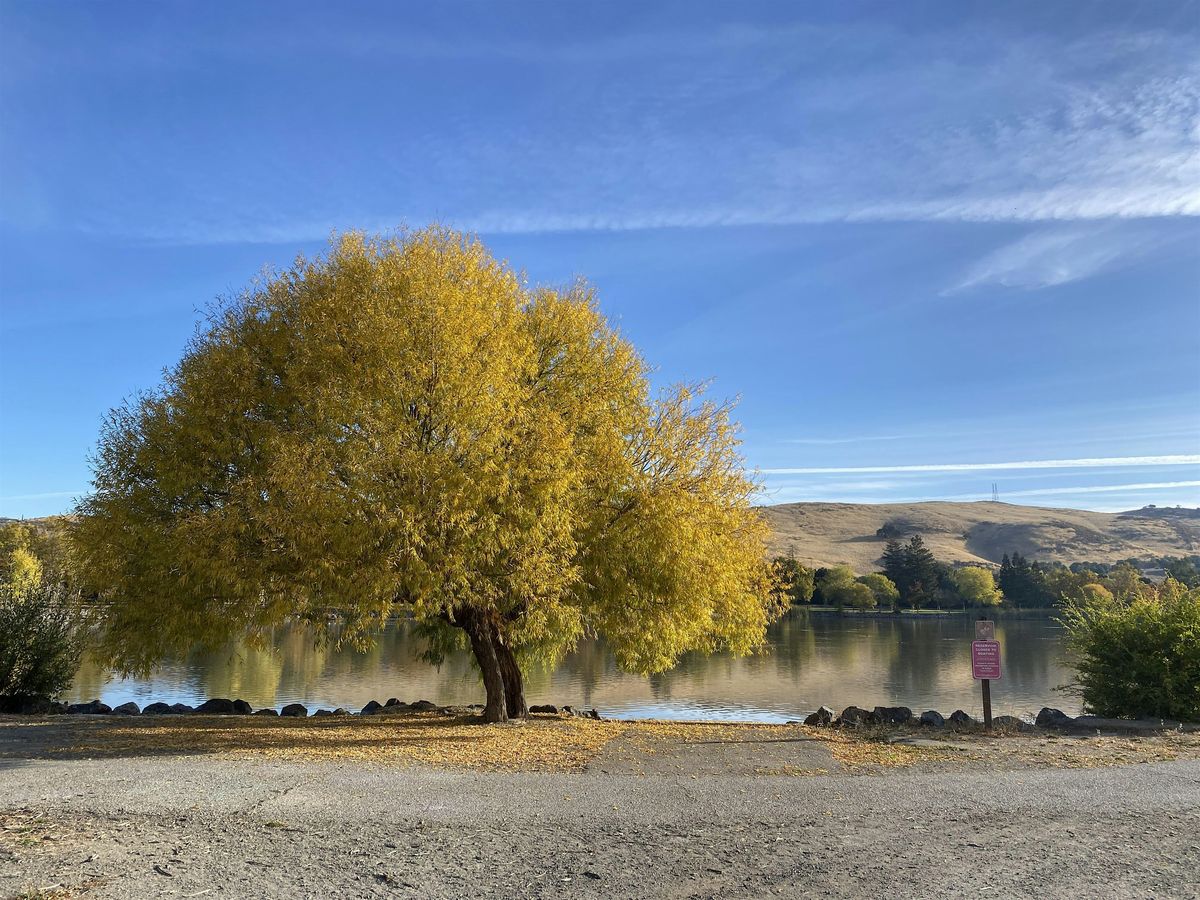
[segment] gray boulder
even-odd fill
[[[975,719],[961,709],[955,711],[950,715],[948,720],[951,725],[957,727],[962,727],[977,724]]]
[[[67,708],[67,714],[110,714],[112,711],[111,707],[98,700],[94,700],[87,703],[70,704]]]
[[[223,698],[210,698],[203,703],[194,711],[198,714],[211,714],[228,715],[236,713],[234,701]]]
[[[420,700],[410,705],[410,710],[418,712],[430,712],[435,711],[438,709],[437,705],[427,700]]]
[[[402,706],[407,707],[408,704],[404,703],[397,698],[392,697],[388,699],[385,704],[385,707],[391,707]]]
[[[927,710],[921,714],[919,721],[920,725],[927,727],[943,727],[945,724],[945,720],[939,712],[935,710]]]
[[[843,710],[838,720],[839,724],[846,726],[856,727],[865,725],[874,724],[873,715],[874,714],[856,706],[849,706]]]
[[[1068,716],[1060,710],[1054,708],[1044,707],[1039,712],[1035,720],[1035,724],[1040,727],[1057,728],[1066,728],[1073,724],[1073,718]]]
[[[177,714],[190,714],[195,712],[195,710],[192,706],[182,703],[173,703],[170,708],[172,713]]]
[[[361,709],[361,715],[372,715],[384,708],[378,701],[371,700]]]
[[[146,706],[142,711],[142,715],[167,715],[175,713],[172,706],[164,702],[154,702]]]
[[[253,713],[254,716],[263,716],[278,717],[279,713],[273,708],[267,707],[269,708],[263,708],[258,710]]]
[[[284,717],[298,717],[302,718],[308,715],[307,709],[304,705],[297,703],[293,703],[284,706],[280,711],[280,715]]]
[[[528,711],[531,713],[558,714],[558,708],[554,705],[546,704],[530,706]]]
[[[238,699],[233,702],[233,710],[235,714],[242,715],[250,715],[253,711],[251,706],[248,702],[241,699]]]
[[[906,707],[884,707],[878,706],[874,708],[873,714],[876,721],[881,724],[902,725],[907,724],[912,721],[913,715],[912,710]]]
[[[810,714],[803,720],[803,724],[810,726],[828,727],[834,723],[837,717],[836,713],[832,708],[825,706],[821,706],[818,710]]]
[[[112,714],[117,715],[140,715],[141,711],[138,705],[134,702],[130,701],[113,708]]]

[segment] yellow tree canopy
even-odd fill
[[[344,235],[321,260],[303,260],[216,309],[160,388],[110,413],[96,456],[93,493],[81,503],[73,536],[81,576],[111,604],[101,650],[116,667],[137,671],[196,641],[214,644],[234,635],[259,636],[288,618],[325,626],[336,609],[350,639],[366,638],[383,618],[403,608],[418,619],[466,629],[488,685],[490,649],[556,658],[584,634],[604,633],[623,667],[644,672],[663,670],[688,650],[749,652],[761,645],[772,607],[764,547],[766,527],[750,505],[755,485],[745,474],[729,406],[708,401],[691,385],[652,396],[645,361],[602,317],[585,283],[561,291],[533,287],[475,240],[438,227],[390,238]]]

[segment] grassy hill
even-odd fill
[[[861,573],[875,569],[887,539],[876,534],[884,525],[901,540],[918,533],[938,559],[947,562],[998,563],[1004,554],[1016,551],[1032,559],[1068,563],[1084,561],[1113,562],[1132,557],[1174,556],[1200,553],[1200,510],[1155,508],[1118,513],[1032,507],[993,502],[929,502],[902,504],[797,503],[762,507],[773,531],[772,552],[791,555],[807,565],[847,564]]]

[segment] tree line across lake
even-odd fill
[[[1082,602],[1093,598],[1135,595],[1154,583],[1143,571],[1153,567],[1185,588],[1200,588],[1200,555],[1122,561],[1115,564],[1080,562],[1069,565],[1031,561],[1017,552],[1005,554],[998,569],[969,565],[956,567],[937,559],[918,534],[905,543],[889,539],[881,557],[880,571],[857,575],[848,565],[809,568],[790,555],[775,557],[773,564],[781,590],[793,606],[807,604],[849,609],[950,609],[1002,607],[1025,609],[1058,608],[1071,601]]]

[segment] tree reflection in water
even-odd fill
[[[820,705],[907,705],[919,711],[926,708],[979,710],[978,685],[970,678],[969,647],[974,628],[972,616],[851,616],[796,610],[771,627],[769,651],[751,659],[689,654],[671,671],[647,678],[621,673],[601,640],[585,640],[553,670],[530,668],[529,702],[595,706],[608,715],[775,720],[795,719]],[[310,632],[299,626],[276,629],[263,649],[234,643],[214,651],[197,651],[169,661],[149,678],[115,679],[86,658],[71,692],[70,700],[101,698],[113,705],[127,700],[195,703],[213,695],[246,699],[256,707],[302,702],[310,706],[359,708],[370,699],[428,699],[444,705],[482,702],[482,689],[468,653],[454,650],[437,668],[422,660],[425,642],[406,621],[393,621],[381,630],[374,645],[365,651],[315,642]],[[1029,714],[1047,704],[1078,712],[1077,699],[1054,689],[1071,681],[1072,673],[1063,660],[1060,629],[1050,618],[1000,618],[996,630],[1003,649],[1004,678],[992,685],[996,713]]]

